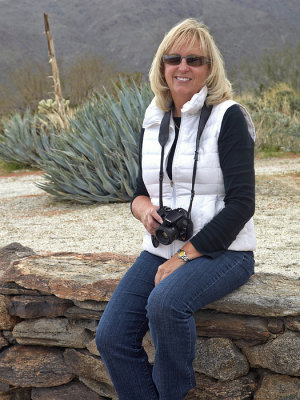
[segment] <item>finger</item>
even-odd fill
[[[163,220],[160,215],[159,215],[155,209],[154,208],[151,214],[154,219],[160,224],[164,221]]]

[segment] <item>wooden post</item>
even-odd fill
[[[44,12],[44,19],[45,31],[47,39],[48,45],[49,61],[51,65],[52,71],[52,76],[54,84],[55,99],[57,103],[58,107],[58,112],[66,128],[67,124],[68,126],[67,122],[63,100],[59,75],[59,72],[56,59],[54,45],[52,36],[50,30],[48,15]]]

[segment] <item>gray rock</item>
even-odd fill
[[[8,309],[10,304],[10,300],[7,296],[0,295],[0,330],[9,330],[13,328],[16,324],[18,320],[16,317],[10,315],[8,311]]]
[[[93,338],[87,345],[86,347],[87,349],[90,353],[99,357],[99,353],[96,345],[95,338]]]
[[[0,350],[4,347],[8,346],[9,343],[8,342],[1,334],[0,332]]]
[[[224,297],[206,306],[206,308],[213,309],[222,312],[237,314],[245,314],[263,316],[275,316],[300,315],[300,280],[295,278],[279,274],[261,273],[257,273],[251,277],[249,281],[243,286]]]
[[[111,384],[100,382],[88,378],[80,377],[79,376],[79,380],[92,390],[97,393],[110,399],[114,400],[118,400],[118,397],[114,388]]]
[[[296,317],[289,317],[285,318],[285,326],[289,329],[295,331],[300,331],[300,316]]]
[[[74,303],[77,307],[91,310],[98,311],[104,311],[105,308],[107,304],[107,301],[91,301],[93,300],[87,301],[80,301],[74,300]]]
[[[4,350],[0,353],[0,382],[14,386],[25,387],[49,387],[61,385],[69,382],[74,378],[73,374],[69,372],[63,358],[63,354],[62,350],[51,348],[45,348],[37,346],[24,346],[16,345]]]
[[[295,376],[300,376],[300,333],[290,331],[286,331],[284,334],[280,335],[275,339],[265,344],[255,346],[246,348],[243,349],[251,366],[256,368],[259,367],[266,368],[277,373]]]
[[[122,277],[131,265],[135,258],[131,256],[124,256],[110,253],[92,254],[58,253],[50,253],[43,255],[33,256],[13,262],[9,266],[3,274],[0,281],[0,285],[4,286],[9,282],[13,282],[24,288],[41,291],[62,298],[73,300],[83,301],[90,300],[98,302],[109,300],[114,290]]]
[[[73,305],[73,301],[58,298],[54,296],[25,296],[21,295],[12,297],[11,302],[8,308],[9,314],[13,316],[17,316],[24,319],[29,318],[48,317],[52,317],[63,316],[65,311]]]
[[[260,386],[257,392],[255,393],[254,400],[296,400],[300,399],[300,379],[287,376],[283,375],[273,374],[269,374],[264,376]]]
[[[104,364],[99,355],[98,357],[85,350],[66,349],[64,353],[64,359],[69,368],[75,375],[105,383],[111,385],[111,381]]]
[[[87,386],[80,382],[71,382],[71,383],[57,387],[47,388],[33,388],[31,396],[31,400],[71,400],[69,399],[76,400],[81,400],[85,399],[90,400],[105,400],[105,398],[99,395],[93,391],[88,388]]]
[[[232,380],[239,377],[247,374],[249,370],[249,365],[246,358],[232,342],[231,340],[224,338],[198,338],[196,346],[196,354],[194,362],[194,369],[198,372],[222,381]]]
[[[283,320],[278,318],[268,318],[267,327],[269,331],[275,334],[282,333],[283,333],[285,328]]]
[[[91,319],[99,321],[103,312],[96,311],[88,309],[76,307],[77,306],[74,306],[69,308],[64,312],[64,316],[67,318],[72,319],[87,319],[91,320]]]
[[[95,325],[93,322],[89,321],[69,321],[65,318],[59,318],[51,319],[43,318],[36,320],[29,320],[23,321],[14,327],[13,334],[19,344],[51,346],[69,347],[80,348],[85,348],[86,346],[94,336],[91,329],[95,329]]]
[[[251,373],[249,375],[245,376],[229,381],[222,381],[213,379],[201,374],[195,373],[196,381],[196,387],[189,392],[185,399],[188,400],[249,400],[253,399],[253,394],[257,387],[257,380],[255,374]]]
[[[214,311],[200,310],[194,314],[196,324],[197,334],[198,336],[219,337],[227,337],[233,339],[241,339],[253,342],[264,342],[273,336],[268,329],[267,320],[261,317],[237,315],[222,313],[218,313]]]

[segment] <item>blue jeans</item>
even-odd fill
[[[120,400],[182,400],[191,388],[195,386],[195,380],[192,362],[195,354],[196,330],[193,313],[208,304],[224,296],[245,283],[254,272],[254,259],[253,252],[227,251],[213,260],[205,255],[189,262],[176,270],[155,287],[154,278],[158,268],[165,260],[146,251],[142,252],[133,265],[126,273],[113,294],[101,318],[96,335],[97,348],[105,364]],[[154,365],[150,364],[141,342],[149,327],[156,351]]]

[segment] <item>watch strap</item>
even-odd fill
[[[182,259],[185,262],[191,261],[186,254],[186,253],[183,249],[179,249],[177,252],[178,258]]]

